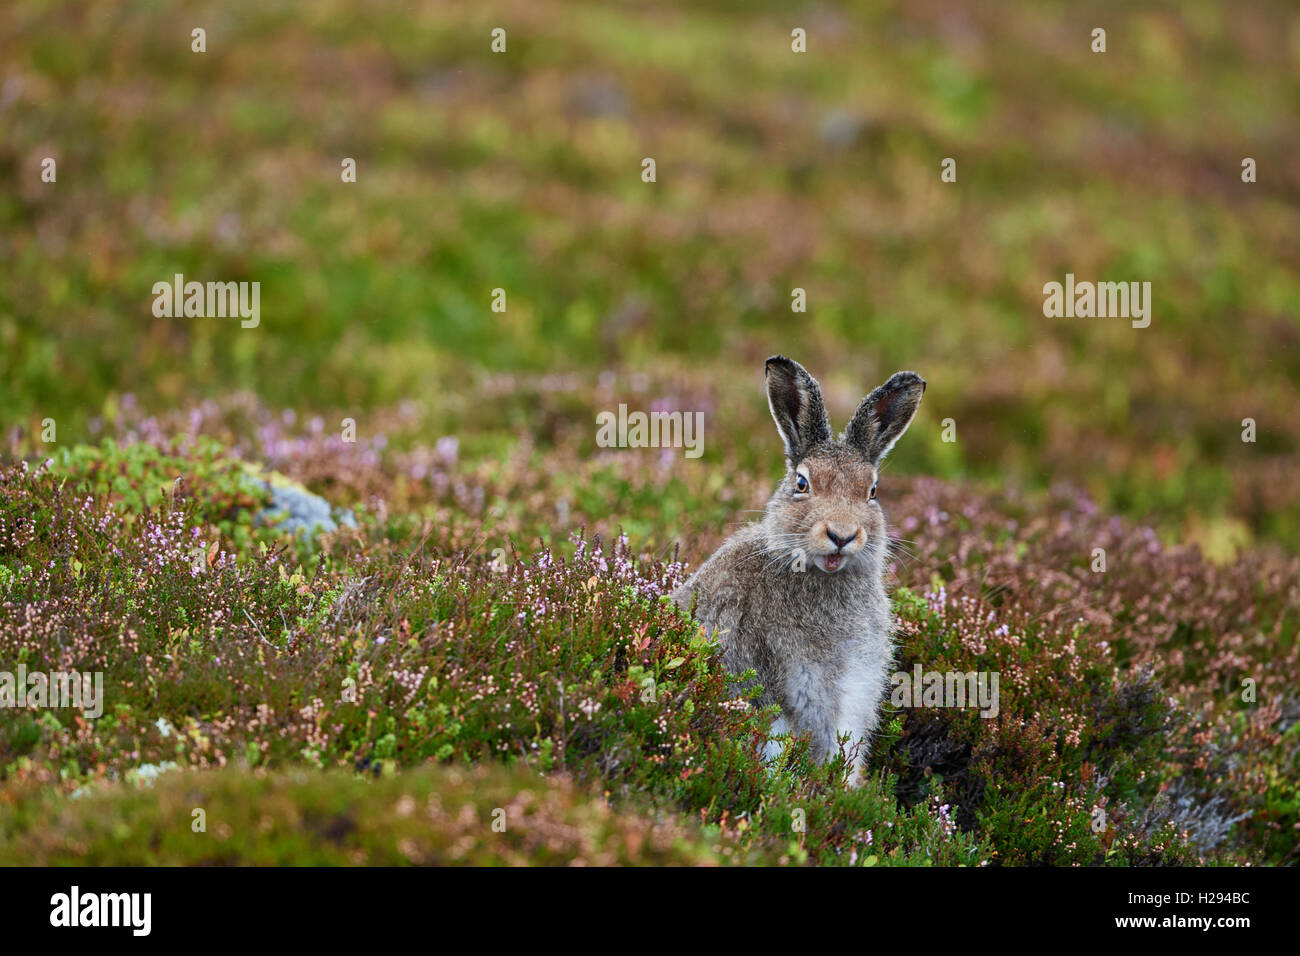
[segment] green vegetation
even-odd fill
[[[1001,672],[1001,712],[988,720],[969,710],[906,709],[891,715],[863,789],[843,788],[844,760],[814,767],[798,740],[776,766],[764,766],[759,751],[772,715],[733,700],[712,641],[665,600],[683,566],[630,552],[626,537],[519,546],[549,535],[534,512],[499,518],[490,537],[504,548],[472,547],[454,521],[410,522],[365,512],[357,525],[304,543],[312,558],[299,565],[286,547],[231,540],[213,523],[211,502],[184,492],[220,466],[199,457],[175,496],[127,521],[113,502],[77,488],[141,452],[107,445],[80,476],[15,465],[0,476],[0,657],[36,670],[102,670],[107,707],[96,721],[66,710],[9,710],[0,724],[0,773],[17,790],[0,823],[57,860],[92,843],[103,861],[139,861],[147,850],[96,823],[141,805],[135,790],[167,768],[243,767],[265,772],[251,788],[296,786],[310,798],[356,804],[354,776],[404,777],[422,767],[500,764],[573,780],[578,795],[685,828],[683,839],[722,840],[734,859],[753,862],[1140,864],[1287,858],[1298,821],[1293,735],[1284,703],[1296,677],[1297,559],[1252,552],[1225,570],[1186,548],[1165,549],[1151,531],[1101,517],[1088,499],[990,499],[930,480],[894,482],[888,502],[915,555],[897,565],[901,668]],[[480,485],[486,511],[531,497],[525,485],[561,471],[599,485],[604,464],[573,458],[509,466]],[[52,791],[71,801],[91,792],[119,809],[77,808],[66,833],[33,836]],[[406,503],[411,514],[451,514],[461,469],[445,459],[421,490],[445,487],[451,506],[431,497]],[[228,861],[245,842],[213,848],[194,838],[162,859]],[[391,501],[407,476],[387,462],[370,473],[375,498]],[[356,453],[303,444],[303,471],[348,472],[327,462]],[[248,814],[233,792],[254,778],[233,775],[214,785],[233,819]],[[1084,556],[1099,541],[1115,566],[1107,576],[1091,573]],[[455,778],[434,774],[384,793],[426,793]],[[475,845],[493,860],[515,860],[516,843]],[[176,818],[176,808],[142,816],[145,832]],[[1242,678],[1257,676],[1259,705],[1241,701]],[[361,845],[347,842],[303,853],[348,854]],[[440,849],[423,846],[411,859],[441,860]],[[374,840],[393,824],[377,809]],[[295,767],[334,772],[294,778]],[[654,473],[640,470],[639,500]]]

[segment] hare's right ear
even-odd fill
[[[847,428],[844,437],[847,443],[859,449],[876,468],[898,439],[907,429],[916,413],[927,384],[919,375],[910,371],[897,372],[863,399]]]
[[[771,413],[785,446],[786,457],[792,468],[815,446],[831,439],[831,430],[820,387],[814,378],[799,364],[781,355],[775,355],[765,362],[766,387]]]

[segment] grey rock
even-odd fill
[[[340,526],[355,527],[355,518],[350,510],[341,508],[335,509],[324,499],[299,486],[262,481],[262,486],[272,493],[272,505],[257,514],[257,524],[274,523],[277,528],[292,534],[302,532],[310,536],[315,534],[336,532]]]

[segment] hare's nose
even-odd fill
[[[826,532],[828,538],[841,550],[857,538],[858,528],[847,536],[837,531],[828,525]]]

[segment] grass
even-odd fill
[[[202,775],[164,774],[147,786],[110,796],[90,794],[69,805],[36,786],[23,789],[5,813],[6,846],[0,858],[6,865],[390,865],[715,865],[750,861],[717,831],[611,812],[603,802],[584,799],[561,779],[482,765],[471,770],[424,770],[368,782],[345,774],[303,770],[275,773],[222,770]],[[140,840],[142,830],[156,838]]]

